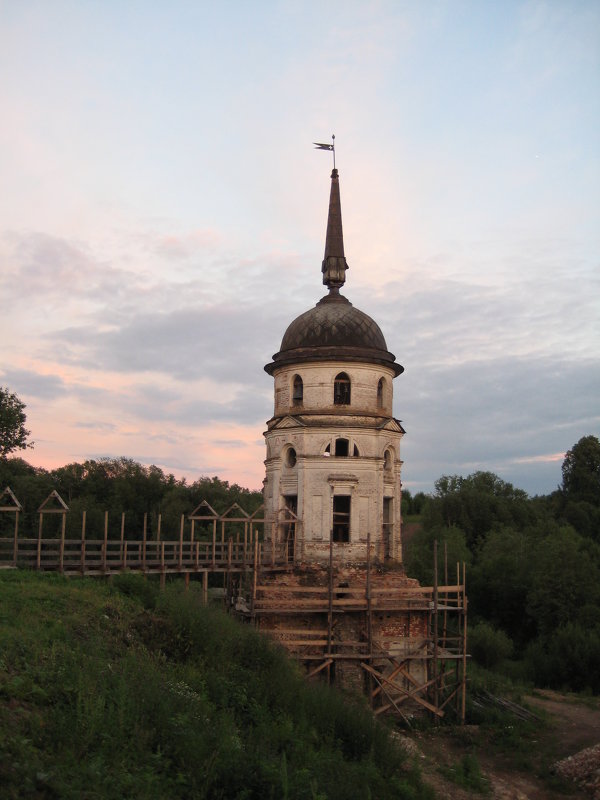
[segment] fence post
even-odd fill
[[[146,559],[147,537],[147,512],[145,512],[143,519],[143,529],[142,552],[142,568],[145,573],[146,571]]]
[[[18,537],[19,515],[18,509],[15,513],[14,541],[13,546],[13,564],[16,568],[17,563],[18,553]]]
[[[61,535],[59,557],[59,570],[62,574],[64,570],[64,552],[65,542],[66,520],[66,513],[62,513],[61,530]]]
[[[36,567],[38,571],[41,567],[41,560],[42,538],[43,516],[43,512],[40,512],[39,517],[38,539],[37,546]]]
[[[179,570],[182,570],[183,558],[183,543],[184,531],[185,515],[182,513],[180,523],[179,548],[179,559],[178,563],[179,567]]]
[[[108,511],[105,511],[104,520],[104,535],[102,549],[102,568],[103,572],[106,572],[107,560],[107,552],[108,530]]]
[[[122,512],[121,519],[120,545],[120,560],[126,562],[126,549],[124,550],[124,540],[125,518],[125,512]]]
[[[203,573],[202,584],[202,591],[203,605],[207,606],[208,602],[208,571],[204,569]]]
[[[86,509],[82,513],[82,519],[81,542],[81,550],[80,559],[81,563],[80,568],[83,575],[85,572],[86,546],[85,535],[86,537]]]

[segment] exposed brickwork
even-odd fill
[[[284,574],[267,576],[259,582],[257,594],[258,625],[261,630],[271,635],[311,670],[319,661],[312,657],[320,656],[324,660],[328,653],[328,633],[329,571],[325,566],[311,565]],[[371,617],[371,636],[374,653],[401,656],[422,650],[428,635],[429,613],[428,602],[406,592],[419,587],[418,581],[406,576],[402,568],[387,570],[373,568],[370,575],[370,584],[374,607],[380,600],[391,605],[395,602],[413,607],[400,610],[392,607],[373,611]],[[341,565],[333,568],[333,601],[348,601],[348,606],[334,607],[331,641],[331,652],[339,656],[355,656],[335,659],[334,681],[344,687],[365,691],[366,676],[361,664],[361,656],[368,655],[368,616],[366,603],[367,569],[365,565]],[[414,659],[409,666],[410,673],[418,679],[425,679],[426,664]],[[380,669],[387,669],[386,659],[371,662]],[[271,613],[264,613],[263,603],[268,603]]]

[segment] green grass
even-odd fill
[[[490,794],[491,790],[489,782],[482,774],[479,763],[475,755],[471,754],[465,754],[461,760],[455,765],[451,767],[448,766],[440,768],[440,772],[450,781],[463,788],[479,794],[486,795]]]
[[[384,726],[375,720],[366,706],[322,685],[308,685],[293,662],[249,626],[243,626],[216,610],[203,608],[195,591],[185,593],[179,583],[159,592],[155,583],[133,575],[120,576],[110,584],[88,579],[69,579],[17,571],[0,574],[0,784],[3,798],[78,798],[182,798],[348,800],[362,798],[428,798],[432,796]]]

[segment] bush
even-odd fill
[[[576,691],[589,689],[594,693],[600,693],[600,627],[587,627],[577,624],[570,623],[560,627],[553,633],[545,637],[540,637],[529,645],[525,654],[525,661],[529,672],[536,685],[557,688],[568,687]]]
[[[493,626],[486,622],[480,622],[471,629],[469,637],[469,649],[472,656],[478,663],[487,668],[493,668],[512,655],[513,651],[513,645],[511,640],[503,631],[495,629]]]

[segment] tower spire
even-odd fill
[[[345,282],[345,271],[349,268],[344,253],[343,235],[338,170],[334,167],[331,174],[331,187],[324,258],[322,264],[323,284],[329,287],[330,296],[339,294],[339,289]]]

